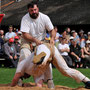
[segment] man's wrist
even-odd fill
[[[50,38],[53,40],[55,40],[55,38],[53,37]]]
[[[36,38],[33,37],[32,39],[33,40],[31,41],[36,43]]]

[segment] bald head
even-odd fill
[[[0,30],[0,35],[3,35],[4,34],[4,30]]]

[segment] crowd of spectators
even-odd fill
[[[18,29],[12,27],[14,26],[10,25],[8,28],[8,32],[4,34],[4,30],[0,30],[0,56],[1,60],[2,58],[6,59],[4,61],[0,60],[0,66],[2,67],[3,64],[5,68],[6,67],[11,67],[9,68],[15,67],[16,69],[19,58],[20,54],[19,56],[20,50],[20,45],[21,43],[20,38],[22,34]]]
[[[58,28],[55,26],[56,33],[55,44],[55,45],[58,49],[62,56],[65,60],[68,66],[74,68],[90,68],[90,33],[89,31],[86,35],[82,29],[78,32],[75,31],[77,30],[72,30],[68,27],[61,33],[58,32]],[[47,38],[45,39],[50,40],[50,36],[47,32]]]
[[[90,68],[90,33],[89,31],[86,35],[83,30],[81,30],[78,32],[74,31],[76,30],[71,30],[69,27],[62,31],[64,32],[60,33],[59,34],[57,26],[55,26],[56,35],[55,40],[55,45],[58,49],[64,59],[69,67],[74,68]],[[5,58],[5,61],[3,61],[3,64],[1,60],[0,61],[0,66],[4,65],[4,67],[15,67],[16,69],[19,58],[21,41],[22,34],[19,29],[14,28],[11,24],[8,29],[8,32],[6,33],[4,33],[4,30],[0,30],[0,58]],[[50,40],[50,35],[48,32],[45,39],[48,41]],[[30,45],[33,52],[33,47],[31,43]]]

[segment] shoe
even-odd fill
[[[46,55],[46,53],[44,52],[42,52],[38,55],[34,56],[33,61],[33,63],[38,65],[42,63]]]
[[[47,84],[48,88],[52,89],[56,88],[54,86],[53,80],[48,80]]]
[[[87,81],[85,84],[85,88],[90,89],[90,81]]]

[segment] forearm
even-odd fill
[[[23,38],[28,41],[31,42],[36,42],[36,38],[32,37],[30,34],[23,32],[22,35],[23,33]]]
[[[82,47],[81,52],[81,56],[85,55],[84,54],[84,49]]]
[[[90,55],[90,54],[86,49],[84,46],[84,50],[85,54],[86,54]]]
[[[68,49],[62,49],[59,51],[64,52],[70,52],[70,50]]]
[[[50,33],[52,39],[55,40],[56,34],[55,30],[53,29]]]
[[[71,52],[71,55],[75,56],[77,58],[79,56],[77,55],[73,52]]]
[[[12,87],[16,85],[18,83],[20,76],[21,78],[21,73],[16,73],[12,81],[11,85]]]
[[[50,44],[54,45],[55,44],[54,40],[55,41],[56,32],[53,28],[53,30],[51,30],[50,35],[51,35]]]

